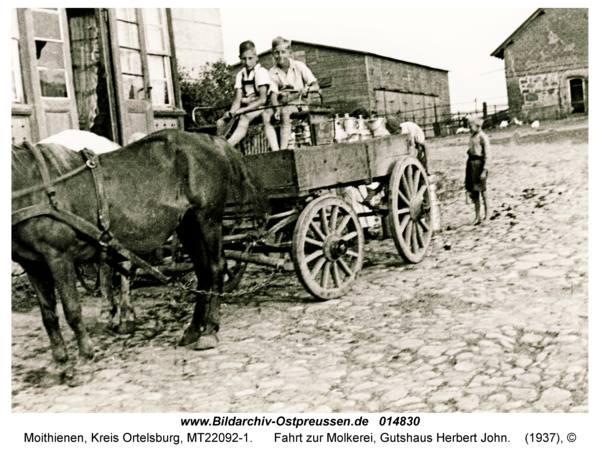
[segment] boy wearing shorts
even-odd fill
[[[251,121],[262,115],[267,139],[272,149],[278,149],[277,136],[274,127],[270,124],[271,113],[260,108],[266,106],[270,89],[272,85],[268,71],[259,64],[255,46],[252,41],[245,41],[239,46],[240,56],[243,68],[237,75],[234,87],[236,91],[236,97],[230,109],[222,118],[217,121],[217,134],[222,135],[226,128],[228,123],[234,116],[239,115],[238,125],[232,135],[227,142],[233,146],[241,141],[246,134]]]
[[[275,64],[269,71],[269,75],[273,84],[273,91],[278,94],[277,99],[273,99],[273,104],[277,107],[275,113],[277,119],[281,118],[282,123],[281,134],[281,149],[287,149],[291,136],[291,122],[290,115],[298,110],[298,105],[305,105],[303,98],[307,97],[309,92],[319,92],[320,90],[317,80],[308,67],[302,62],[291,59],[290,41],[280,37],[276,37],[272,42],[272,53],[274,58]],[[286,94],[286,91],[293,91],[298,93]]]
[[[469,141],[468,158],[466,167],[465,188],[474,204],[476,217],[474,223],[476,225],[482,222],[480,215],[480,194],[484,207],[484,215],[483,220],[487,219],[487,211],[486,188],[487,173],[486,162],[490,146],[489,138],[482,130],[482,120],[479,118],[469,118],[469,128],[471,132],[471,136]]]

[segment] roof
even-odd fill
[[[504,41],[497,49],[492,52],[491,56],[496,57],[500,59],[504,59],[504,50],[508,45],[513,43],[514,37],[527,27],[538,17],[546,13],[545,8],[539,8]]]
[[[406,63],[412,65],[437,71],[446,72],[450,71],[442,69],[428,66],[420,64],[397,59],[369,52],[355,50],[320,44],[301,41],[291,40],[292,45],[297,44],[336,50],[353,53],[366,55],[389,60],[397,62]],[[270,52],[270,49],[257,54],[259,57],[264,55]],[[242,63],[237,64],[232,66],[237,66]]]

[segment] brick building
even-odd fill
[[[11,122],[13,143],[19,144],[26,140],[35,142],[66,129],[77,129],[90,131],[125,145],[138,133],[145,134],[162,128],[183,128],[183,115],[178,85],[177,63],[190,68],[223,59],[223,48],[219,9],[121,8],[12,8],[12,75]]]
[[[414,121],[424,127],[428,135],[433,135],[433,124],[450,117],[450,105],[448,71],[386,57],[370,53],[299,41],[292,41],[292,58],[302,61],[310,68],[317,78],[322,89],[324,102],[340,114],[349,113],[360,107],[376,112],[380,115],[398,114],[403,119]],[[259,54],[259,62],[268,69],[273,66],[270,50]]]
[[[491,55],[505,61],[505,73],[510,111],[511,115],[518,116],[531,120],[547,118],[561,118],[568,115],[588,112],[588,94],[589,86],[588,63],[588,10],[571,8],[539,8],[522,25],[499,46]]]

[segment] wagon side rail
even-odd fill
[[[400,158],[411,154],[404,135],[388,136],[352,143],[337,143],[311,147],[306,147],[256,155],[248,155],[244,157],[245,163],[260,181],[270,198],[277,199],[307,196],[315,190],[372,183],[389,176],[395,162]]]

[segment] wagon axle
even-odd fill
[[[324,243],[323,251],[326,258],[330,261],[335,261],[346,254],[348,246],[345,240],[338,235],[333,234],[327,237]]]
[[[417,197],[411,201],[409,208],[410,212],[410,216],[412,220],[417,222],[422,217],[425,212],[425,207],[423,203],[423,197]]]

